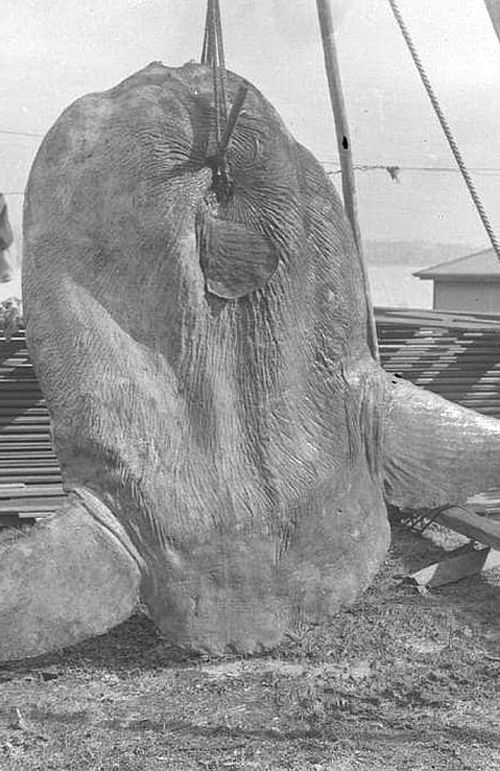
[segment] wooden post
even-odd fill
[[[325,65],[334,120],[342,175],[342,187],[345,210],[351,225],[363,272],[367,313],[368,340],[372,354],[378,361],[379,357],[376,330],[370,295],[366,266],[363,258],[361,237],[357,212],[355,181],[350,138],[346,111],[339,68],[332,14],[329,0],[316,0],[323,46]]]
[[[500,0],[485,0],[486,7],[490,16],[492,23],[500,43]]]

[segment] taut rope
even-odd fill
[[[212,67],[215,113],[216,151],[214,156],[208,160],[213,172],[213,188],[219,201],[224,200],[231,196],[232,186],[226,155],[240,113],[249,88],[245,85],[240,86],[228,117],[225,61],[219,0],[207,0],[207,10],[201,59],[201,63]]]
[[[444,114],[438,99],[434,91],[414,43],[399,8],[396,0],[388,0],[389,4],[409,50],[422,81],[458,166],[495,252],[500,261],[500,243],[496,236],[480,197]]]

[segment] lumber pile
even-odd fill
[[[23,520],[33,520],[54,511],[61,502],[63,495],[60,468],[51,443],[49,415],[27,351],[24,330],[20,328],[10,335],[8,340],[0,339],[0,524],[5,526],[16,525]]]
[[[375,310],[381,362],[385,369],[452,400],[487,414],[500,418],[500,317],[420,310],[416,311],[381,308]],[[9,525],[46,516],[57,508],[63,497],[60,468],[51,443],[49,415],[27,351],[22,323],[16,325],[0,342],[0,525]],[[486,492],[467,502],[468,515],[462,508],[451,510],[439,517],[439,521],[460,532],[464,530],[472,533],[470,516],[474,518],[473,537],[487,545],[496,546],[500,545],[500,490]]]

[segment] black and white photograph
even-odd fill
[[[0,771],[499,771],[500,755],[500,0],[0,0],[0,533]]]

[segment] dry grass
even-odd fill
[[[53,656],[0,668],[0,768],[4,771],[118,770],[123,771],[250,769],[265,771],[282,769],[398,771],[500,769],[500,717],[497,693],[500,670],[500,575],[497,571],[422,596],[396,576],[427,564],[442,553],[439,545],[414,535],[395,524],[393,550],[374,587],[357,604],[324,626],[314,627],[270,656],[242,660],[230,657],[222,661],[189,658],[164,645],[146,617],[138,615],[106,636]]]

